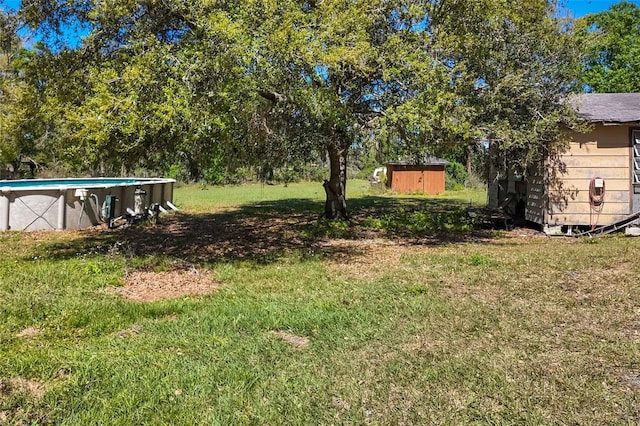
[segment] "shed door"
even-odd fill
[[[633,199],[632,212],[640,211],[640,130],[634,130],[632,133],[632,141],[631,139],[633,162],[632,180],[633,194]]]

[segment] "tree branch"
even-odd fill
[[[259,90],[258,93],[260,96],[274,103],[283,103],[287,101],[288,97],[285,95],[275,92],[276,91]]]

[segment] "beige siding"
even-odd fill
[[[550,225],[582,225],[601,226],[611,224],[623,219],[628,216],[627,214],[621,215],[608,215],[600,214],[602,215],[579,214],[574,213],[570,214],[557,214],[549,216],[547,222]]]
[[[628,155],[629,143],[625,146],[613,147],[608,143],[606,144],[601,144],[595,141],[581,142],[574,141],[570,145],[569,151],[563,154],[563,157],[574,155],[581,156],[601,155],[606,156]],[[626,140],[629,141],[629,135],[628,132],[624,132]],[[577,135],[579,133],[573,133]]]
[[[577,144],[585,144],[596,143],[591,147],[598,150],[605,148],[613,152],[617,149],[621,151],[630,146],[629,131],[629,126],[621,125],[609,125],[595,124],[591,132],[587,133],[581,133],[573,132],[572,137],[573,141]],[[581,152],[584,152],[582,148],[580,148]]]
[[[622,154],[614,155],[602,155],[604,154],[596,155],[567,155],[563,156],[563,162],[569,170],[576,168],[592,168],[595,166],[602,169],[608,169],[613,168],[627,170],[628,172],[628,152],[623,152]]]
[[[559,197],[563,197],[565,203],[569,205],[589,205],[589,190],[587,189],[570,192],[570,191],[561,192],[551,191],[549,194],[550,199],[559,199]],[[628,208],[629,191],[613,190],[607,187],[605,196],[606,204],[611,204],[615,203],[620,204],[625,204],[625,208]]]
[[[629,214],[627,203],[613,202],[608,201],[597,207],[592,207],[587,200],[583,202],[569,202],[561,209],[555,209],[555,205],[550,207],[550,214],[553,215],[558,213],[567,214],[589,214],[593,211],[602,215],[622,215]]]
[[[567,164],[567,172],[562,175],[562,179],[575,179],[579,180],[581,179],[589,181],[592,177],[600,177],[606,179],[623,180],[630,184],[630,170],[629,157],[627,153],[627,163],[622,167],[606,167],[599,164],[594,161],[594,165],[591,167],[571,167]]]
[[[553,225],[603,225],[612,223],[623,218],[631,213],[631,152],[628,126],[606,126],[594,125],[593,132],[586,134],[573,133],[570,148],[562,157],[565,170],[558,174],[559,181],[548,189],[549,199],[549,208],[546,222]],[[603,205],[598,208],[592,207],[589,202],[589,187],[591,179],[597,177],[604,179],[606,192]]]
[[[629,191],[630,184],[628,180],[618,179],[609,179],[605,181],[606,195],[611,191]],[[576,191],[584,191],[588,192],[589,186],[589,181],[582,179],[563,179],[564,188],[569,188]]]

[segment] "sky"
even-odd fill
[[[570,11],[572,16],[577,18],[588,14],[608,10],[610,6],[621,1],[622,0],[563,0],[565,1],[559,0],[565,4],[566,8]],[[640,7],[640,2],[637,0],[636,1],[626,0],[639,5]]]

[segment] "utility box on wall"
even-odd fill
[[[420,161],[408,161],[390,162],[386,164],[387,170],[387,186],[392,190],[401,193],[423,193],[433,195],[441,194],[445,192],[445,167],[450,164],[445,160],[434,157],[428,157]]]

